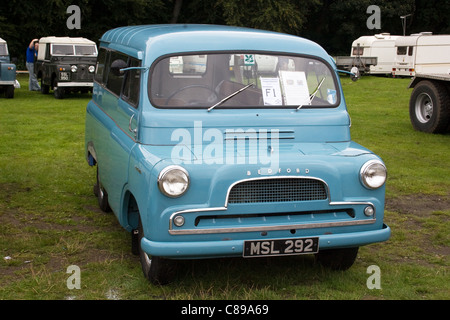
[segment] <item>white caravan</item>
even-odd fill
[[[376,57],[378,62],[374,65],[371,65],[368,73],[373,74],[391,74],[392,69],[396,53],[395,44],[396,39],[401,36],[391,35],[388,33],[382,33],[371,36],[361,36],[352,43],[351,57]]]
[[[448,74],[450,71],[450,35],[433,35],[427,31],[419,34],[413,34],[409,36],[400,37],[396,41],[396,57],[392,72],[393,76],[402,76],[413,77],[416,73],[437,74]]]

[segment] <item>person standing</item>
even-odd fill
[[[36,56],[37,58],[38,44],[38,39],[33,39],[30,43],[27,49],[26,54],[26,66],[29,73],[29,90],[32,91],[40,91],[41,89],[39,85],[38,81],[34,72],[34,63]]]

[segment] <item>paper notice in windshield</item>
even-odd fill
[[[307,82],[305,72],[295,71],[279,71],[282,84],[284,90],[285,102],[286,105],[294,105],[298,106],[303,105],[310,105],[309,91]]]
[[[282,105],[282,97],[279,78],[261,78],[261,85],[264,104],[265,105]]]

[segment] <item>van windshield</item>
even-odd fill
[[[165,57],[155,63],[150,74],[149,89],[149,96],[152,103],[155,107],[166,108],[243,108],[276,108],[283,107],[287,108],[336,107],[339,103],[339,92],[334,74],[329,66],[321,60],[308,57],[255,53],[237,53],[182,55]]]
[[[54,55],[71,56],[75,55],[76,56],[83,56],[87,55],[96,56],[97,54],[96,46],[94,45],[82,45],[62,44],[53,44],[52,47],[52,54]]]
[[[6,44],[2,43],[4,44],[0,43],[0,56],[4,56],[8,55],[7,47]]]

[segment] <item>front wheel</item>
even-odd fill
[[[359,247],[355,247],[353,248],[347,248],[333,249],[320,251],[316,256],[316,261],[325,267],[329,268],[333,270],[347,270],[352,266],[356,259]]]
[[[65,95],[65,89],[61,87],[58,87],[58,85],[56,82],[53,87],[54,89],[53,88],[54,93],[54,97],[57,99],[63,99]]]
[[[446,131],[450,118],[450,108],[449,95],[447,89],[440,83],[432,81],[421,81],[414,89],[411,95],[409,109],[411,122],[414,129],[428,133],[442,133]]]
[[[152,283],[158,285],[164,285],[170,283],[173,279],[175,275],[176,271],[176,266],[174,261],[160,257],[150,256],[142,249],[141,245],[141,241],[144,235],[141,219],[139,219],[138,230],[138,244],[140,260],[143,273],[146,278]]]
[[[9,85],[8,87],[7,85],[5,92],[5,96],[7,99],[11,99],[14,98],[14,85]]]

